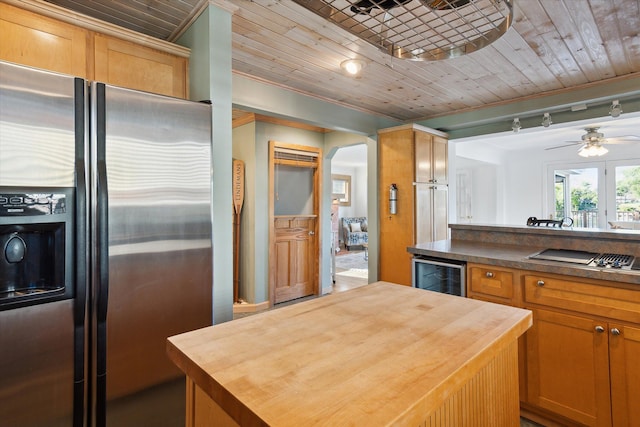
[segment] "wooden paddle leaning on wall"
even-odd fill
[[[234,221],[235,228],[234,231],[234,257],[233,261],[234,267],[233,279],[234,295],[234,302],[239,302],[239,269],[240,247],[240,235],[241,213],[244,197],[244,161],[233,159],[233,182],[232,180],[233,189]]]

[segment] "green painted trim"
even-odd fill
[[[399,125],[403,123],[392,119],[358,111],[326,101],[262,82],[257,81],[241,75],[233,74],[233,103],[234,107],[260,114],[296,121],[329,129],[355,133],[367,136],[372,136],[376,134],[378,129]]]
[[[490,106],[476,110],[462,113],[456,113],[435,118],[416,121],[417,124],[440,130],[448,133],[451,139],[494,133],[510,130],[512,119],[518,116],[523,128],[539,126],[544,112],[550,112],[554,123],[570,122],[593,118],[600,118],[608,115],[608,110],[612,100],[620,100],[623,107],[624,112],[635,112],[640,111],[640,73],[638,76],[613,79],[606,82],[579,89],[569,90],[497,106]],[[573,112],[570,107],[582,104],[586,104],[588,108],[584,110]]]

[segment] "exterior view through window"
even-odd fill
[[[574,227],[628,229],[640,229],[640,159],[622,161],[553,165],[548,165],[548,177],[553,186],[548,193],[549,214],[553,219],[572,218]]]

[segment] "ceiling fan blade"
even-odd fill
[[[562,148],[578,145],[582,143],[583,142],[574,141],[576,142],[571,142],[568,144],[551,147],[545,148],[545,150],[550,150]],[[568,140],[567,142],[569,142]]]
[[[640,141],[640,137],[634,136],[620,136],[622,137],[617,137],[607,138],[601,143],[603,144],[626,144],[639,143]]]

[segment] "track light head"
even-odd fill
[[[622,112],[623,112],[622,107],[618,100],[613,100],[610,108],[609,113],[613,118],[619,117]]]
[[[513,132],[517,133],[521,129],[521,125],[519,119],[520,118],[514,118],[512,124],[512,128]]]

